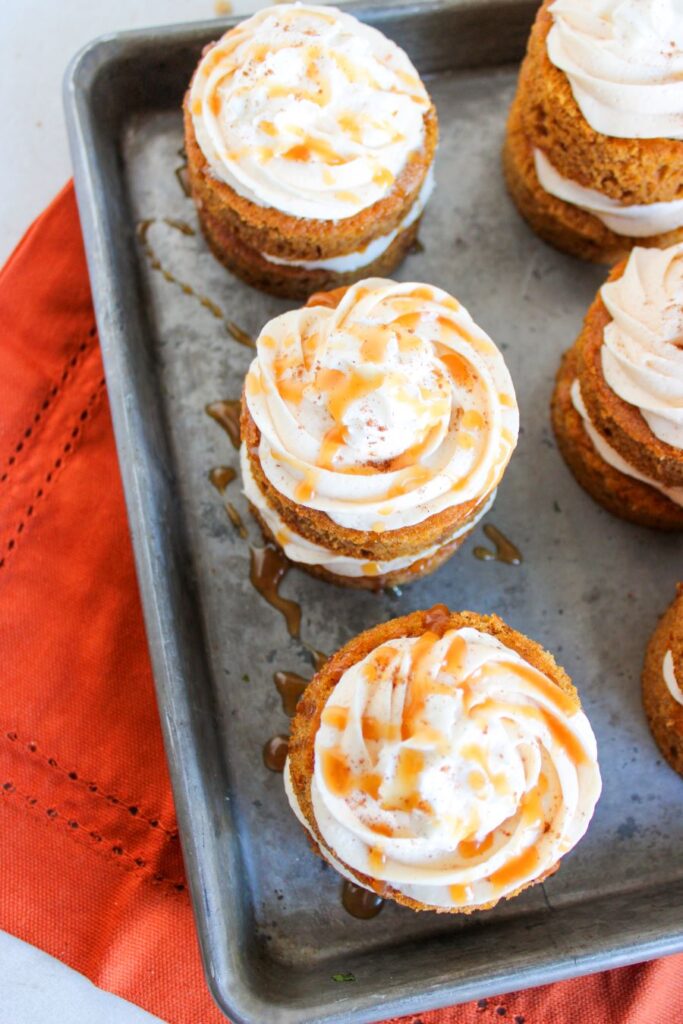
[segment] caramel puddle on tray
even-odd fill
[[[297,703],[310,681],[309,679],[305,678],[294,672],[278,670],[274,673],[273,680],[277,691],[280,696],[284,713],[289,717],[293,717],[296,711]]]
[[[209,480],[219,493],[223,495],[229,484],[236,478],[236,469],[226,466],[219,466],[211,469],[208,475]]]
[[[410,255],[423,253],[425,250],[425,246],[418,237],[416,237],[408,250],[408,254]]]
[[[379,914],[384,904],[382,897],[359,886],[348,880],[344,880],[342,888],[342,904],[345,910],[353,917],[364,920],[373,918]]]
[[[261,548],[250,548],[250,580],[255,589],[274,607],[283,615],[289,632],[292,637],[300,639],[301,606],[296,602],[282,597],[279,593],[279,587],[291,565],[282,551],[269,546]]]
[[[192,236],[196,234],[195,229],[186,222],[170,218],[151,218],[140,221],[137,225],[137,233],[150,267],[161,274],[165,280],[177,286],[184,294],[192,297],[215,317],[223,322],[229,334],[239,343],[252,349],[256,346],[250,335],[228,318],[222,308],[207,296],[199,292],[190,284],[180,279],[163,265],[156,251],[149,240],[149,230],[154,224],[163,223],[174,230],[186,236]]]
[[[288,752],[288,737],[284,735],[276,735],[267,741],[263,748],[262,754],[265,767],[269,770],[276,773],[282,773],[283,771]]]
[[[494,551],[482,546],[475,547],[473,551],[474,556],[483,561],[496,560],[507,564],[518,565],[522,563],[523,557],[517,546],[504,535],[498,528],[491,524],[487,524],[483,528],[484,533],[496,546]]]
[[[234,448],[238,449],[240,445],[240,420],[241,400],[239,399],[222,400],[209,403],[205,408],[206,413],[226,431]]]

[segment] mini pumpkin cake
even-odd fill
[[[552,421],[559,448],[579,483],[602,505],[616,515],[642,525],[669,530],[683,530],[683,243],[664,250],[635,248],[627,260],[616,267],[592,304],[576,343],[563,357],[552,401]]]
[[[651,638],[646,653],[642,677],[642,688],[644,708],[653,735],[665,759],[679,774],[683,775],[683,584],[679,584],[676,598],[660,621]]]
[[[519,210],[539,236],[559,248],[587,260],[612,263],[627,254],[633,245],[662,247],[683,240],[683,7],[674,0],[544,0],[535,21],[510,114],[504,153],[504,165],[509,191]]]
[[[397,266],[417,236],[419,220],[433,186],[432,167],[439,133],[436,112],[420,77],[405,53],[377,30],[332,7],[305,6],[297,3],[266,8],[238,25],[205,50],[184,101],[185,138],[190,186],[204,234],[214,253],[225,266],[248,283],[277,295],[303,299],[316,290],[347,284],[371,274],[388,274]]]
[[[313,574],[338,583],[374,589],[405,582],[429,572],[451,555],[491,504],[518,437],[518,411],[512,382],[499,350],[452,296],[429,285],[370,278],[345,289],[313,296],[306,307],[283,314],[266,324],[256,342],[257,353],[244,382],[241,423],[241,462],[244,491],[267,539],[280,546],[288,558]]]
[[[500,618],[434,607],[374,627],[351,640],[324,665],[302,694],[293,723],[284,778],[289,802],[317,852],[348,880],[414,909],[463,914],[485,909],[548,877],[586,832],[601,790],[595,738],[570,679],[541,646],[510,628]]]

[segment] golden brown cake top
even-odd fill
[[[191,83],[189,106],[197,141],[214,174],[251,202],[297,217],[320,220],[346,219],[377,202],[389,192],[413,153],[423,148],[426,116],[432,104],[414,66],[402,50],[377,30],[334,8],[284,4],[262,10],[225,34],[204,56]]]
[[[333,861],[394,888],[419,903],[448,908],[490,904],[547,872],[585,833],[601,789],[595,738],[572,685],[550,656],[496,619],[464,613],[458,616],[437,608],[426,614],[422,630],[402,629],[400,619],[389,637],[346,666],[327,695],[315,733],[313,770],[310,782],[310,808],[320,840]]]
[[[245,402],[260,433],[258,455],[263,472],[277,491],[296,503],[324,512],[340,526],[357,530],[383,532],[419,523],[445,509],[483,499],[495,489],[517,441],[518,413],[512,382],[500,352],[454,297],[431,285],[368,278],[349,288],[337,306],[309,306],[279,316],[265,325],[257,341],[257,353],[245,381]]]

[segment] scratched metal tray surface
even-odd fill
[[[202,46],[231,22],[209,23],[115,36],[95,42],[74,60],[64,84],[78,195],[156,683],[190,886],[209,985],[218,1003],[236,1024],[373,1021],[670,953],[683,947],[682,782],[662,761],[645,725],[638,688],[645,645],[681,574],[681,540],[629,526],[607,515],[580,490],[560,459],[549,427],[548,402],[560,354],[573,340],[604,271],[562,256],[541,243],[519,219],[504,191],[499,158],[506,114],[534,5],[516,0],[480,0],[361,11],[406,48],[428,80],[442,123],[435,192],[421,227],[423,250],[407,257],[398,277],[435,283],[456,295],[503,349],[518,391],[523,432],[489,519],[524,552],[520,567],[473,557],[473,546],[487,543],[480,527],[455,558],[433,576],[397,593],[376,595],[338,589],[291,569],[280,592],[302,607],[301,641],[289,635],[284,618],[249,583],[250,547],[262,544],[236,480],[222,497],[208,479],[211,468],[238,465],[230,439],[204,411],[209,402],[237,397],[253,352],[233,338],[228,321],[251,335],[289,304],[250,290],[217,265],[198,232],[193,204],[183,190],[180,100]],[[371,921],[352,919],[340,903],[340,879],[313,855],[285,800],[281,776],[268,771],[261,756],[265,741],[289,728],[272,676],[280,669],[311,675],[309,645],[330,653],[362,628],[436,602],[498,614],[554,651],[574,678],[598,737],[605,789],[587,836],[551,880],[491,912],[465,917],[421,914],[389,904]],[[226,499],[245,522],[246,541],[226,515]]]

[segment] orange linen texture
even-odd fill
[[[74,193],[69,185],[30,229],[0,275],[0,653],[2,669],[0,692],[0,927],[41,948],[88,976],[93,982],[176,1024],[216,1024],[224,1019],[214,1005],[203,980],[162,745]],[[667,1024],[683,1012],[683,956],[409,1018],[414,1024],[465,1024],[476,1021],[508,1021],[517,1024]]]

